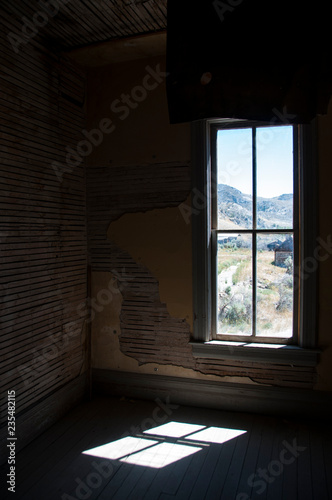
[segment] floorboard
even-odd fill
[[[16,499],[28,500],[78,500],[83,498],[91,500],[315,500],[332,500],[332,433],[327,422],[303,421],[275,417],[180,406],[168,407],[159,401],[143,401],[124,398],[100,397],[84,403],[69,413],[17,454],[16,483],[17,487]],[[7,490],[5,482],[6,465],[1,469],[3,498],[15,498]]]
[[[319,430],[315,428],[311,428],[310,437],[310,450],[312,454],[311,466],[312,470],[312,477],[314,481],[314,486],[313,490],[314,496],[314,500],[329,500],[329,497],[327,483],[327,478],[325,474],[324,456],[323,447],[323,439],[326,439]],[[328,474],[332,473],[331,469]]]
[[[264,456],[261,452],[262,444],[262,440],[266,437],[265,446],[268,442],[268,433],[272,434],[271,429],[274,428],[270,424],[270,420],[266,421],[263,417],[259,418],[257,415],[253,420],[253,422],[247,446],[246,453],[242,468],[237,490],[237,495],[241,500],[241,496],[244,498],[255,498],[255,491],[252,491],[252,486],[258,466],[258,459],[264,460]],[[260,497],[262,494],[262,500],[264,500],[264,492],[260,492]],[[267,436],[264,436],[264,429]]]
[[[300,424],[299,427],[298,439],[299,445],[305,448],[304,452],[299,455],[298,460],[298,496],[303,500],[309,500],[313,498],[312,478],[311,469],[310,437],[310,434],[308,426],[304,424]]]
[[[325,472],[325,476],[327,479],[327,485],[328,495],[332,500],[332,472],[331,474],[332,468],[332,433],[330,432],[331,433],[326,433],[323,445],[324,449],[324,456]]]

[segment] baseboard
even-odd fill
[[[92,393],[102,395],[125,396],[135,398],[153,400],[157,398],[169,398],[170,402],[183,405],[202,407],[217,409],[283,416],[299,416],[303,418],[322,418],[330,419],[332,415],[332,394],[327,392],[253,385],[216,382],[150,374],[142,374],[108,370],[94,369],[92,373]]]
[[[51,426],[84,399],[87,393],[88,380],[86,373],[71,381],[60,389],[20,414],[16,414],[16,452],[18,452]],[[8,450],[4,447],[1,447],[0,454],[0,464],[7,461]],[[0,441],[3,442],[7,439],[8,431],[6,426],[0,430]]]

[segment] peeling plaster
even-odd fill
[[[189,325],[185,318],[189,318],[192,307],[191,296],[191,238],[190,229],[180,217],[178,208],[167,208],[127,214],[110,224],[108,234],[113,243],[113,263],[116,268],[113,274],[108,272],[92,272],[92,294],[97,301],[103,297],[102,290],[109,288],[110,281],[118,275],[120,287],[109,302],[99,311],[92,323],[92,367],[138,373],[152,373],[196,379],[262,385],[261,381],[254,380],[249,367],[243,376],[225,374],[224,366],[220,365],[220,374],[211,374],[209,368],[203,369],[192,356],[191,348],[188,343],[190,335]]]
[[[103,142],[88,158],[88,178],[93,187],[89,195],[90,210],[93,215],[93,251],[91,255],[93,269],[112,269],[114,246],[105,242],[105,229],[104,222],[125,213],[109,227],[108,236],[115,240],[120,248],[126,249],[133,259],[146,267],[158,279],[160,296],[172,317],[186,319],[192,329],[191,237],[190,226],[175,217],[181,217],[180,210],[168,208],[137,214],[129,214],[129,210],[143,210],[164,204],[172,198],[173,205],[181,202],[190,188],[190,177],[174,177],[172,170],[177,164],[187,164],[190,159],[190,124],[169,125],[165,87],[163,83],[123,122],[118,122],[111,139]],[[93,349],[93,367],[143,373],[151,373],[200,379],[248,383],[256,383],[247,377],[206,375],[193,369],[174,365],[147,363],[141,366],[137,360],[124,354],[120,349],[120,314],[123,295],[96,314],[91,326]],[[153,66],[161,62],[159,58],[138,61],[102,68],[89,74],[89,105],[87,113],[88,129],[94,128],[101,119],[109,115],[109,106],[122,92],[131,90],[144,76],[144,69],[147,64]],[[325,138],[320,137],[322,155],[320,161],[321,176],[319,213],[327,214],[321,221],[321,234],[329,234],[330,220],[326,208],[328,199],[331,150],[328,133]],[[322,344],[329,334],[330,314],[328,287],[331,262],[326,261],[319,285],[322,301],[319,335]],[[322,354],[319,369],[319,389],[330,389],[332,380],[328,362],[331,357],[331,348]],[[112,275],[108,272],[92,272],[93,297],[108,283]],[[327,117],[319,117],[319,133],[326,132],[331,124],[331,111]],[[171,168],[167,176],[157,165],[169,161]],[[171,193],[172,186],[177,183],[180,178],[179,186],[184,186],[182,191]],[[165,189],[161,189],[160,179],[164,179]],[[142,181],[148,186],[149,190],[142,189]],[[94,198],[91,193],[97,193]]]
[[[115,293],[111,301],[95,314],[93,321],[91,322],[92,344],[92,368],[115,370],[136,373],[153,374],[202,380],[218,381],[229,382],[248,383],[252,385],[259,385],[248,378],[221,376],[205,374],[194,370],[171,364],[162,365],[155,363],[140,364],[137,360],[132,357],[125,355],[121,350],[119,339],[120,333],[120,315],[123,298],[120,290],[119,293]],[[92,272],[91,281],[91,286],[92,296],[98,302],[98,294],[101,290],[109,288],[109,283],[113,281],[115,277],[111,272]]]
[[[127,214],[111,224],[107,235],[118,246],[132,256],[133,259],[153,273],[159,283],[160,298],[167,306],[169,312],[172,317],[185,317],[191,318],[191,259],[187,257],[191,255],[191,233],[177,208],[167,208],[141,213],[133,213]],[[184,367],[179,364],[142,363],[133,357],[122,352],[120,342],[121,309],[124,297],[120,293],[103,311],[99,312],[92,324],[93,352],[93,367],[138,373],[156,374],[204,380],[247,383],[253,385],[259,385],[248,377],[240,377],[206,374],[194,368],[195,360],[193,359],[193,368]],[[92,284],[93,296],[97,297],[100,290],[106,287],[114,275],[107,272],[92,272]]]

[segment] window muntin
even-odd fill
[[[290,125],[273,126],[237,123],[227,124],[223,123],[211,125],[211,223],[212,323],[212,337],[219,340],[239,340],[261,342],[290,343],[297,337],[297,319],[298,289],[295,285],[294,269],[298,267],[298,204],[297,129]]]

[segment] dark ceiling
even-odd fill
[[[1,7],[9,14],[13,24],[17,27],[17,34],[21,33],[24,25],[29,26],[29,22],[34,24],[47,21],[44,26],[39,26],[36,38],[56,50],[66,51],[96,43],[150,33],[160,32],[166,30],[166,10],[167,0],[35,0],[1,0]]]

